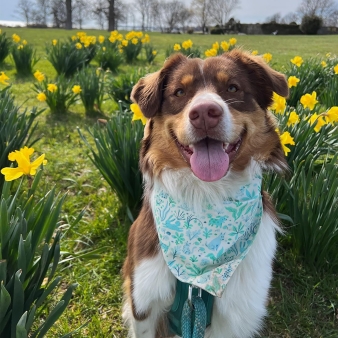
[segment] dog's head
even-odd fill
[[[281,172],[287,168],[279,137],[277,133],[275,119],[266,109],[271,105],[273,92],[285,97],[288,95],[288,87],[284,76],[269,67],[262,59],[237,50],[234,50],[221,56],[209,58],[205,60],[188,58],[180,54],[173,55],[165,63],[162,69],[141,79],[134,87],[131,96],[132,100],[139,105],[143,113],[149,120],[146,127],[141,153],[141,171],[157,178],[165,168],[176,170],[188,167],[202,181],[217,181],[227,174],[229,170],[242,171],[253,159],[264,166]]]

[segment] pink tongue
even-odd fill
[[[200,179],[204,181],[210,182],[219,180],[225,175],[228,170],[229,166],[229,158],[228,154],[224,152],[222,142],[210,139],[205,139],[193,145],[193,153],[190,159],[190,162],[193,173]]]

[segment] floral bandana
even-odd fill
[[[206,201],[199,210],[194,210],[178,198],[172,196],[161,186],[155,186],[152,195],[151,202],[160,244],[164,257],[169,268],[176,278],[183,282],[188,283],[201,288],[215,296],[221,297],[230,278],[240,263],[244,259],[250,248],[257,233],[261,220],[263,212],[261,190],[261,184],[262,178],[261,174],[255,174],[253,181],[247,185],[243,185],[231,199],[224,199],[221,203],[215,204]]]

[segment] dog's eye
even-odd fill
[[[175,92],[175,96],[180,97],[184,96],[185,94],[184,90],[180,88],[181,89],[177,89]]]
[[[233,93],[238,91],[238,87],[235,85],[229,85],[228,89],[226,90],[229,92]]]

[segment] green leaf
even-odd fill
[[[7,312],[11,303],[11,297],[9,293],[6,289],[3,282],[1,282],[0,297],[0,310],[1,308],[0,315],[0,333],[5,325],[6,325],[8,318],[5,320]]]
[[[24,305],[24,292],[22,283],[20,279],[21,271],[22,270],[20,270],[15,273],[14,286],[13,299],[12,308],[11,329],[11,338],[15,338],[16,328],[16,326],[23,313]]]
[[[16,328],[16,338],[27,338],[27,331],[25,325],[26,327],[27,315],[27,310],[21,317],[18,322]]]

